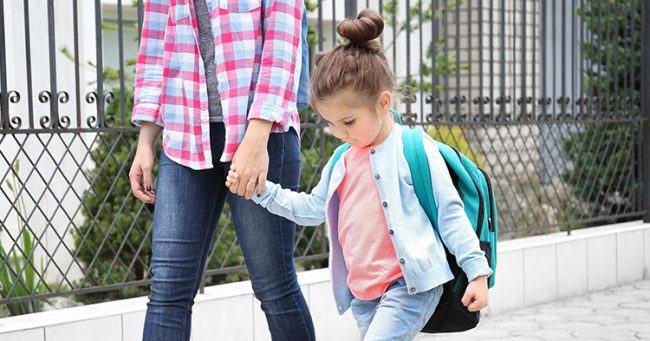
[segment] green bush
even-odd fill
[[[637,153],[639,140],[639,123],[587,123],[562,141],[562,150],[573,164],[562,172],[562,179],[571,186],[574,195],[589,204],[589,208],[575,215],[604,216],[633,212],[638,198],[640,184],[638,177],[634,175],[640,161]],[[634,84],[630,75],[640,75],[640,31],[641,23],[640,2],[629,0],[609,0],[601,2],[586,2],[578,11],[586,29],[594,34],[594,39],[583,42],[585,63],[593,66],[584,71],[584,92],[592,98],[608,99],[611,95],[620,99],[619,103],[608,100],[590,104],[592,112],[606,115],[613,114],[617,117],[638,117],[640,109],[637,103],[623,101],[627,98],[638,99],[640,94],[640,77],[634,78]]]

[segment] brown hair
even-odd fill
[[[384,23],[381,17],[374,10],[364,9],[358,15],[356,19],[346,19],[337,26],[337,33],[348,40],[347,44],[340,45],[326,52],[317,54],[315,58],[315,66],[311,80],[311,92],[313,101],[322,101],[341,90],[349,89],[364,96],[364,101],[374,103],[382,91],[392,91],[395,83],[382,47],[376,38],[380,36],[384,27]]]

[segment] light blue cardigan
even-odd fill
[[[424,145],[428,158],[435,200],[438,206],[440,236],[435,233],[415,194],[408,165],[403,153],[402,127],[396,123],[389,136],[382,144],[371,150],[370,161],[389,231],[410,294],[427,291],[452,279],[453,275],[447,263],[441,237],[450,252],[455,255],[458,263],[470,280],[482,275],[488,275],[492,273],[476,236],[464,211],[463,204],[453,184],[443,159],[433,141],[428,135],[424,134]],[[353,297],[347,285],[348,272],[343,257],[342,249],[338,239],[338,226],[339,198],[337,190],[345,174],[345,162],[338,161],[331,170],[331,158],[323,169],[320,181],[310,194],[294,192],[288,189],[283,189],[277,184],[267,182],[265,191],[260,197],[254,196],[253,200],[273,213],[287,218],[301,225],[314,226],[326,221],[329,226],[330,257],[329,262],[334,295],[338,310],[341,315],[349,308]]]

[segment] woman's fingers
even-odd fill
[[[266,172],[261,172],[258,177],[257,182],[258,185],[256,193],[254,193],[255,195],[260,196],[264,193],[265,189],[265,184],[267,176]]]
[[[142,168],[138,163],[134,163],[129,174],[129,178],[132,192],[136,198],[146,203],[155,203],[155,193],[153,189],[153,186],[151,174],[151,170],[147,170]]]
[[[251,199],[253,194],[254,189],[257,184],[256,180],[253,178],[249,178],[246,184],[245,196],[246,199]]]

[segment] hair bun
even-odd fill
[[[340,36],[349,40],[353,44],[365,45],[369,42],[379,37],[383,31],[384,27],[384,22],[377,12],[371,9],[365,9],[358,13],[357,19],[344,19],[337,27],[337,31]]]

